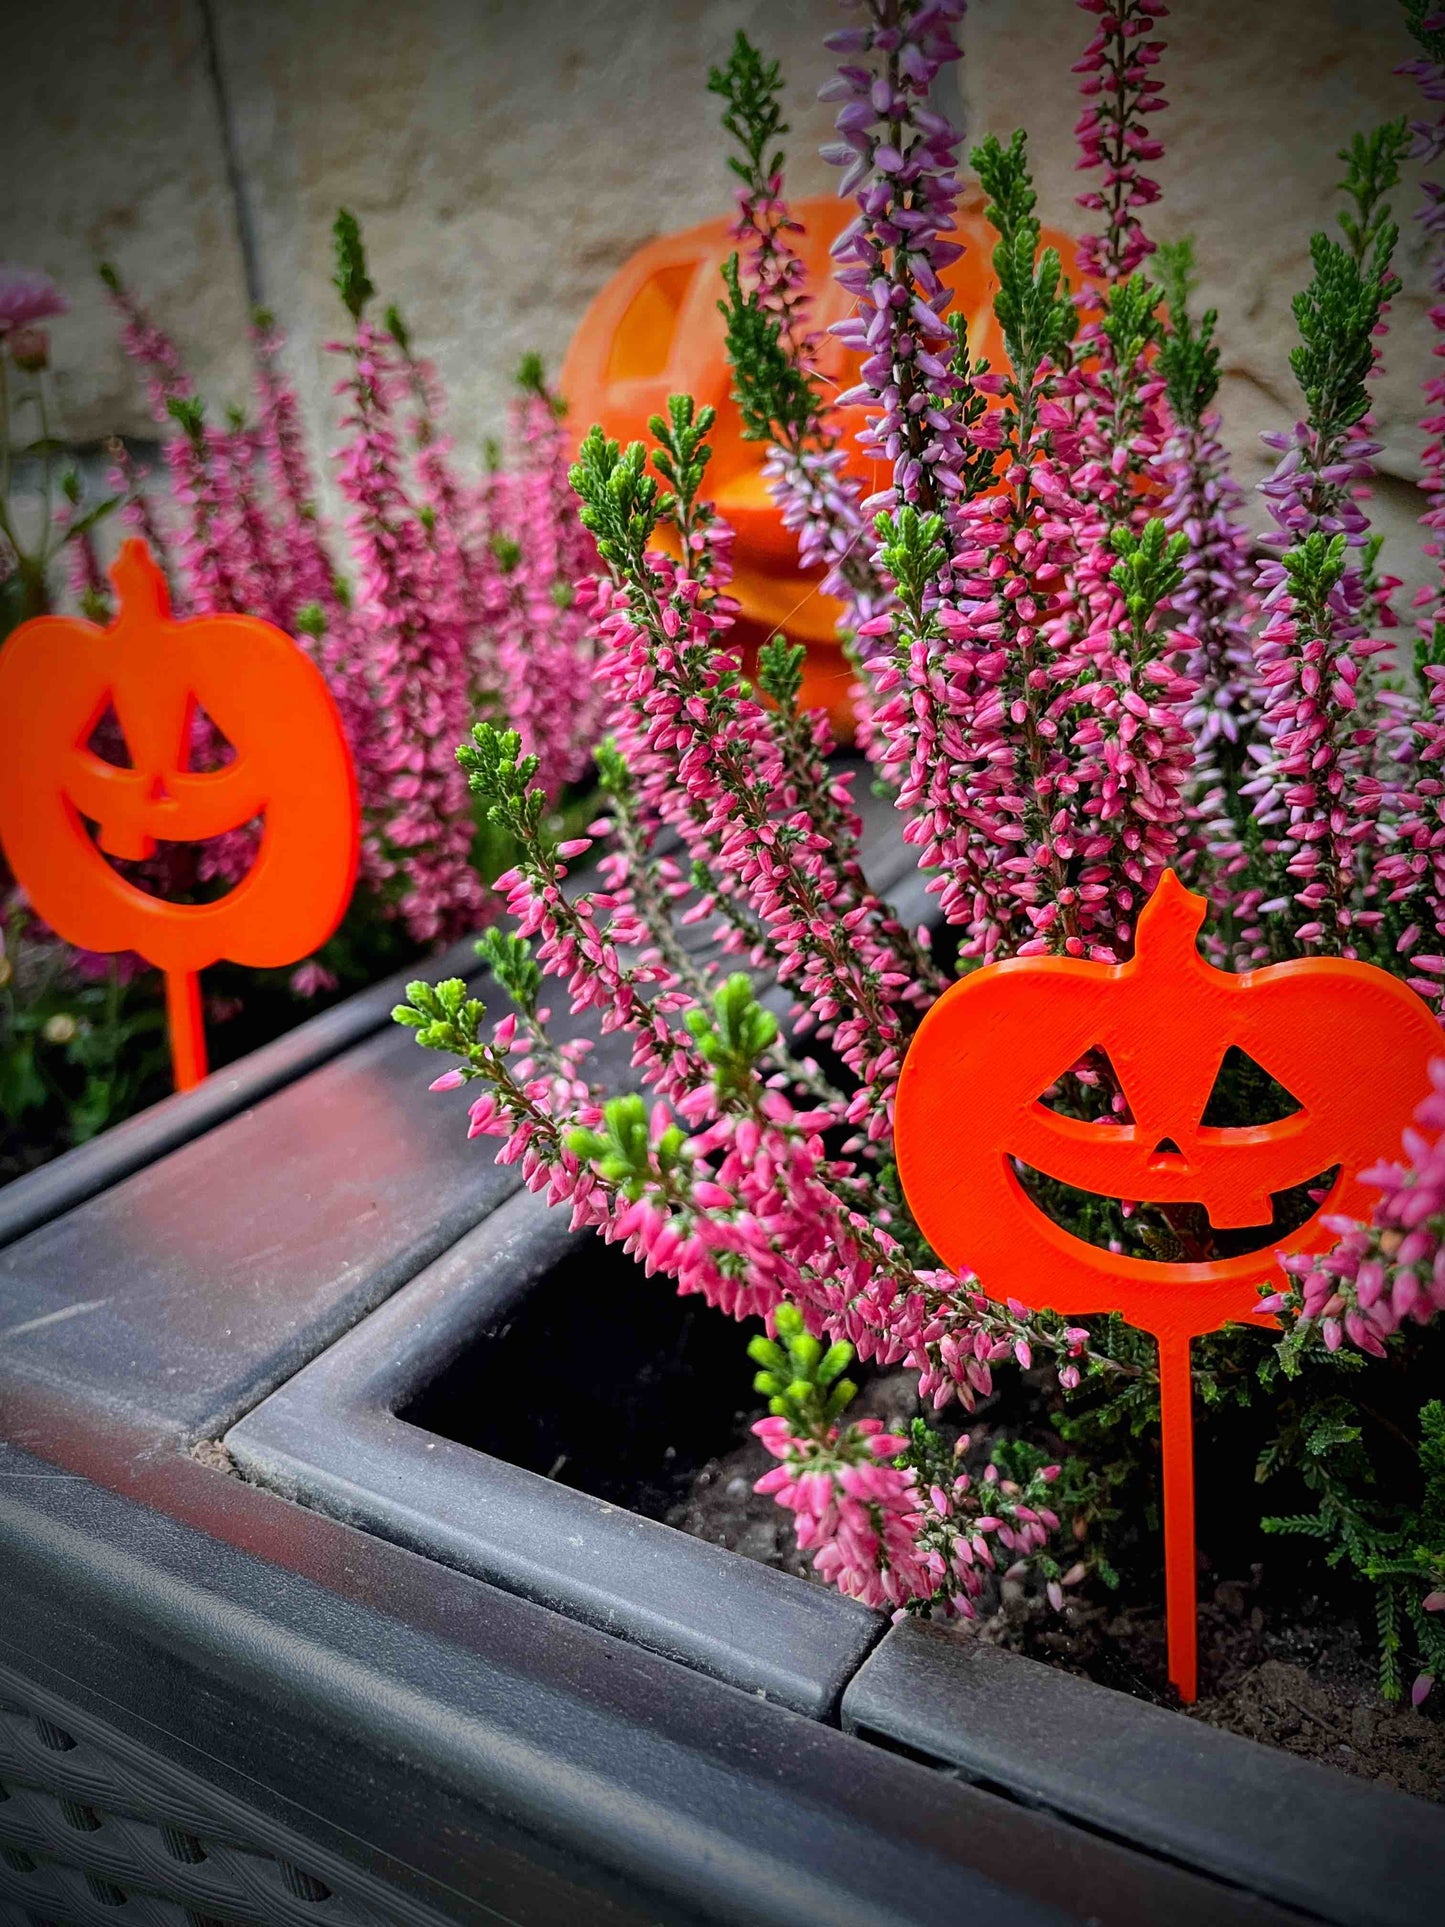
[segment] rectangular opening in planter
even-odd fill
[[[754,1402],[744,1328],[696,1296],[680,1297],[665,1277],[650,1277],[619,1249],[590,1237],[573,1242],[555,1268],[504,1313],[397,1413],[403,1421],[652,1519],[663,1520],[684,1500],[705,1463],[732,1448]]]

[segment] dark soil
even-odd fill
[[[1445,1723],[1430,1704],[1418,1711],[1386,1701],[1378,1689],[1375,1658],[1359,1627],[1331,1604],[1289,1587],[1288,1576],[1257,1565],[1241,1576],[1201,1573],[1200,1638],[1201,1698],[1185,1712],[1201,1721],[1430,1800],[1445,1803]],[[948,1631],[960,1639],[983,1638],[1152,1702],[1179,1707],[1167,1677],[1162,1605],[1121,1608],[1102,1586],[1069,1597],[1062,1615],[1006,1580],[989,1616],[975,1623],[952,1622]],[[744,1427],[738,1444],[697,1471],[686,1498],[667,1513],[667,1523],[773,1567],[818,1583],[794,1542],[788,1516],[770,1497],[753,1493],[754,1482],[775,1463]],[[859,1396],[858,1412],[905,1425],[918,1409],[910,1379],[900,1373],[876,1381]],[[1288,1555],[1282,1548],[1275,1565],[1288,1568]]]

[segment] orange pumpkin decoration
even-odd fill
[[[559,384],[579,433],[596,423],[621,443],[648,438],[648,418],[664,411],[668,394],[686,393],[717,410],[709,484],[719,511],[736,530],[734,593],[743,605],[739,633],[752,647],[778,628],[811,644],[802,701],[828,707],[836,727],[851,736],[853,720],[846,693],[851,677],[835,641],[842,606],[816,589],[819,573],[799,571],[795,537],[783,526],[762,474],[767,445],[744,440],[725,351],[725,324],[719,309],[722,264],[736,249],[723,218],[648,243],[628,261],[594,299],[572,339]],[[964,243],[964,254],[942,274],[969,323],[972,349],[999,368],[1007,360],[991,306],[997,283],[990,267],[995,238],[976,192],[960,201],[954,238]],[[855,211],[852,202],[823,196],[794,206],[806,232],[794,238],[809,275],[815,329],[824,330],[851,312],[852,300],[835,282],[829,249]],[[825,335],[818,372],[837,393],[855,384],[861,358]],[[1057,249],[1068,271],[1075,269],[1075,243],[1047,229],[1042,242]],[[882,466],[854,448],[854,470],[869,480]],[[850,411],[853,426],[862,426],[862,411]]]
[[[1253,1310],[1259,1286],[1278,1279],[1276,1251],[1323,1250],[1334,1238],[1321,1222],[1323,1212],[1368,1216],[1374,1196],[1358,1177],[1408,1126],[1442,1042],[1440,1025],[1413,990],[1376,967],[1349,960],[1307,958],[1233,976],[1202,959],[1195,940],[1208,906],[1167,872],[1140,916],[1135,957],[1118,967],[1061,958],[1016,959],[984,968],[946,991],[920,1024],[901,1073],[895,1125],[899,1174],[913,1214],[935,1250],[953,1270],[972,1269],[991,1294],[1072,1315],[1114,1311],[1157,1338],[1160,1354],[1171,1676],[1187,1700],[1196,1690],[1190,1339],[1232,1321],[1275,1322]],[[1203,1204],[1216,1230],[1270,1225],[1274,1195],[1336,1170],[1328,1195],[1307,1222],[1264,1250],[1200,1262],[1159,1262],[1102,1251],[1058,1224],[1027,1195],[1015,1162],[1081,1192],[1163,1205]],[[1229,1130],[1201,1123],[1224,1056],[1232,1046],[1248,1054],[1292,1095],[1300,1109],[1278,1121]],[[1040,1098],[1066,1070],[1100,1049],[1107,1054],[1126,1099],[1132,1123],[1086,1122],[1055,1113]]]
[[[185,1089],[206,1073],[196,972],[223,957],[257,968],[291,963],[310,953],[334,931],[350,898],[358,854],[359,816],[354,772],[335,704],[320,672],[292,639],[261,619],[226,614],[173,620],[164,578],[142,541],[129,540],[111,570],[119,611],[108,629],[76,618],[45,616],[19,625],[0,653],[0,844],[37,911],[67,942],[102,953],[133,949],[166,973],[177,1086]],[[229,895],[205,904],[180,904],[152,895],[119,873],[101,853],[136,860],[153,854],[158,842],[198,842],[259,819],[263,825],[254,863]],[[198,772],[188,768],[191,721],[199,703],[237,752],[223,768]],[[112,709],[125,740],[131,767],[106,761],[88,745],[99,721]]]

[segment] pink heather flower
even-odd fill
[[[367,874],[382,886],[397,878],[399,913],[419,942],[460,934],[480,922],[484,891],[470,863],[471,823],[466,784],[454,755],[472,717],[471,684],[465,638],[421,520],[404,487],[392,412],[399,379],[385,335],[363,318],[351,343],[336,346],[347,358],[347,371],[337,390],[348,398],[348,441],[339,455],[339,485],[353,509],[348,526],[360,573],[355,631],[356,671],[370,687],[372,709],[360,763]]]
[[[1263,693],[1261,726],[1266,742],[1260,771],[1241,791],[1256,798],[1255,817],[1277,840],[1287,878],[1298,886],[1293,892],[1295,940],[1303,945],[1320,944],[1348,956],[1356,954],[1353,931],[1379,923],[1379,912],[1356,908],[1356,893],[1365,873],[1367,856],[1379,845],[1378,815],[1382,793],[1371,754],[1378,733],[1356,695],[1363,665],[1389,645],[1349,635],[1349,624],[1333,612],[1320,632],[1307,625],[1283,585],[1264,598],[1266,620],[1253,646],[1256,670]]]
[[[111,438],[105,447],[111,463],[107,473],[108,486],[119,499],[118,515],[121,522],[145,540],[169,584],[173,609],[182,614],[188,606],[184,588],[178,582],[169,538],[157,519],[154,507],[144,487],[150,471],[138,470],[124,444],[117,438]]]
[[[339,981],[335,974],[313,957],[304,961],[293,970],[290,980],[290,987],[294,995],[303,998],[308,998],[337,989]]]
[[[1416,594],[1417,624],[1424,646],[1424,700],[1400,732],[1404,772],[1395,800],[1399,815],[1393,846],[1384,852],[1377,868],[1392,903],[1404,905],[1405,932],[1397,942],[1411,985],[1427,998],[1438,1002],[1444,988],[1439,972],[1421,969],[1413,956],[1424,936],[1428,950],[1445,951],[1445,746],[1445,668],[1433,660],[1437,626],[1445,615],[1445,373],[1435,372],[1424,383],[1426,412],[1421,424],[1426,436],[1420,484],[1428,503],[1420,519],[1426,531],[1425,554],[1435,563],[1435,577]],[[1431,240],[1431,285],[1437,293],[1445,292],[1445,191],[1438,180],[1426,180],[1425,205],[1417,216]],[[1435,119],[1413,125],[1415,156],[1433,167],[1445,149],[1445,112],[1437,112]],[[1439,110],[1445,101],[1445,70],[1421,58],[1398,70],[1418,80],[1425,99]],[[1445,303],[1437,302],[1428,312],[1433,334],[1432,361],[1445,359]]]
[[[106,271],[106,284],[111,302],[121,319],[121,336],[123,347],[144,373],[153,416],[160,425],[167,426],[169,419],[168,404],[171,399],[185,399],[193,396],[193,385],[173,342],[138,306],[129,292],[113,273]]]
[[[1075,128],[1080,150],[1078,169],[1100,173],[1102,183],[1077,197],[1080,206],[1103,215],[1103,231],[1085,238],[1079,252],[1084,270],[1110,283],[1127,278],[1155,248],[1142,230],[1135,210],[1159,200],[1159,184],[1141,170],[1162,156],[1162,147],[1150,128],[1149,117],[1166,107],[1160,82],[1149,74],[1161,57],[1164,42],[1146,37],[1153,22],[1169,13],[1162,0],[1077,0],[1078,5],[1099,20],[1095,35],[1075,68],[1086,105]]]
[[[603,724],[604,692],[593,676],[596,648],[584,585],[598,567],[594,543],[581,525],[567,473],[575,449],[559,408],[545,391],[526,391],[511,408],[509,467],[490,479],[482,500],[482,536],[476,570],[479,619],[472,633],[473,660],[482,685],[494,691],[508,723],[522,738],[523,753],[539,757],[536,781],[551,802],[582,777]]]
[[[1043,1550],[1060,1523],[1052,1509],[1026,1504],[1024,1495],[990,1466],[979,1489],[962,1469],[923,1490],[910,1466],[891,1463],[907,1450],[907,1440],[884,1431],[880,1420],[867,1419],[814,1436],[799,1435],[785,1417],[770,1417],[752,1428],[780,1464],[758,1481],[754,1490],[769,1494],[794,1515],[797,1544],[811,1555],[817,1574],[847,1595],[901,1617],[906,1607],[921,1605],[945,1615],[972,1616],[988,1575],[996,1569],[995,1544],[1006,1550],[1011,1573]],[[1056,1611],[1063,1608],[1063,1584],[1077,1583],[1084,1569],[1076,1566],[1061,1582],[1050,1581],[1045,1591]],[[1041,1473],[1045,1485],[1059,1474],[1054,1465]]]
[[[48,274],[11,262],[0,262],[0,339],[45,320],[68,312],[70,303]]]
[[[723,642],[734,604],[708,592],[719,570],[721,524],[709,525],[706,575],[693,579],[659,554],[648,555],[660,617],[640,622],[627,590],[603,580],[596,586],[593,616],[600,653],[599,675],[612,700],[616,739],[636,782],[641,807],[675,829],[715,884],[706,906],[735,898],[765,947],[776,972],[862,1083],[848,1114],[878,1136],[885,1133],[903,1040],[898,1005],[918,999],[917,960],[907,938],[867,885],[856,859],[859,827],[846,783],[826,771],[827,721],[812,718],[810,740],[784,739],[771,713],[735,686],[736,658]],[[738,930],[719,928],[726,945],[739,948]]]
[[[790,237],[803,233],[803,224],[795,219],[782,191],[781,173],[772,175],[762,191],[747,182],[735,190],[738,214],[728,233],[738,245],[742,283],[756,294],[765,310],[780,322],[782,344],[791,359],[806,365],[812,360],[817,338],[806,331],[812,304],[804,267]]]
[[[280,524],[279,554],[273,563],[282,573],[288,620],[281,625],[291,631],[298,613],[312,603],[324,613],[330,635],[342,613],[337,592],[338,575],[329,551],[329,535],[317,505],[317,485],[306,446],[296,391],[282,364],[284,338],[269,315],[259,317],[252,336],[256,357],[255,391],[258,409],[257,451],[267,468]],[[332,675],[333,694],[343,677]]]
[[[912,1470],[882,1464],[880,1460],[903,1452],[906,1442],[883,1432],[880,1420],[862,1420],[824,1444],[794,1436],[785,1418],[763,1419],[752,1428],[781,1465],[758,1481],[755,1490],[768,1493],[793,1514],[798,1546],[809,1553],[819,1575],[845,1594],[875,1608],[898,1609],[940,1591],[946,1572],[941,1555],[924,1551],[919,1542],[924,1520]]]
[[[1414,1114],[1419,1128],[1405,1133],[1406,1163],[1383,1163],[1361,1175],[1382,1193],[1369,1225],[1343,1218],[1326,1222],[1340,1234],[1333,1249],[1322,1255],[1296,1254],[1281,1260],[1291,1284],[1280,1298],[1301,1326],[1319,1325],[1328,1349],[1335,1350],[1345,1340],[1378,1358],[1407,1321],[1427,1325],[1445,1308],[1445,1099],[1445,1057],[1431,1065],[1431,1090]]]

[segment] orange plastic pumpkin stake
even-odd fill
[[[1197,1693],[1190,1340],[1231,1322],[1275,1323],[1254,1310],[1260,1288],[1278,1280],[1277,1253],[1328,1248],[1324,1213],[1368,1214],[1373,1197],[1358,1177],[1408,1125],[1441,1047],[1441,1028],[1423,1001],[1399,980],[1368,964],[1338,959],[1297,960],[1236,975],[1212,968],[1196,947],[1207,904],[1167,872],[1140,916],[1134,958],[1117,967],[1054,957],[1015,959],[984,968],[945,991],[920,1024],[901,1073],[895,1124],[898,1165],[907,1200],[925,1236],[951,1269],[973,1271],[989,1293],[1073,1316],[1114,1311],[1156,1338],[1159,1352],[1170,1677],[1187,1702]],[[1275,1195],[1334,1171],[1333,1181],[1309,1220],[1260,1250],[1187,1262],[1158,1261],[1103,1251],[1059,1224],[1028,1195],[1018,1166],[1099,1198],[1204,1208],[1215,1231],[1270,1226]],[[1232,1046],[1247,1053],[1289,1092],[1300,1108],[1275,1122],[1226,1129],[1202,1122],[1223,1059]],[[1127,1122],[1092,1122],[1060,1115],[1040,1100],[1068,1069],[1102,1050],[1127,1102]]]
[[[227,614],[172,619],[165,579],[142,541],[129,540],[111,570],[119,611],[108,629],[77,618],[46,616],[19,625],[0,652],[0,846],[39,915],[67,941],[95,952],[134,950],[164,971],[175,1084],[188,1089],[207,1071],[197,972],[223,957],[257,968],[299,961],[332,934],[350,900],[360,839],[356,781],[339,716],[321,673],[290,638],[262,619]],[[262,826],[254,864],[232,891],[211,903],[183,904],[156,897],[122,875],[101,853],[136,860],[152,855],[158,842],[200,841],[259,820]],[[210,715],[237,753],[219,770],[189,768],[190,726],[198,704]],[[112,710],[130,754],[129,768],[105,760],[89,746],[93,731]]]

